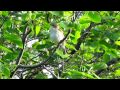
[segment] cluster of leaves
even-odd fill
[[[3,79],[7,79],[12,78],[11,75],[15,70],[15,68],[19,65],[15,63],[17,59],[21,59],[20,64],[21,65],[26,65],[26,67],[17,67],[22,70],[21,74],[22,72],[23,78],[30,79],[28,78],[37,79],[46,79],[48,78],[47,74],[43,72],[43,69],[45,69],[53,76],[52,79],[56,76],[63,79],[101,79],[105,78],[110,79],[115,78],[119,78],[120,74],[120,61],[119,63],[120,57],[120,33],[119,29],[120,29],[119,25],[120,21],[120,15],[119,11],[84,11],[79,18],[76,19],[75,22],[72,22],[71,19],[72,18],[74,13],[71,11],[0,11],[0,78]],[[50,22],[54,21],[58,23],[60,27],[64,32],[65,36],[70,28],[72,31],[67,38],[66,49],[67,47],[67,53],[65,54],[64,55],[63,51],[58,48],[56,49],[55,53],[53,53],[54,47],[55,49],[55,44],[49,40],[49,34]],[[24,42],[23,43],[23,38],[24,32],[26,29],[26,25],[31,31],[27,37],[26,37]],[[82,37],[82,35],[87,33],[87,35],[87,36],[82,39],[79,50],[77,50],[75,46],[77,45],[80,39],[78,38]],[[37,67],[31,69],[32,65],[36,64],[41,63],[47,59],[48,57],[48,61],[41,66],[41,65]],[[65,62],[64,65],[64,71],[63,69],[61,76],[59,72],[59,67],[61,62]],[[91,25],[91,23],[97,24],[93,26],[92,26],[90,30],[87,32],[86,33],[86,29]],[[27,43],[34,40],[36,40],[35,44]],[[20,55],[20,51],[23,50],[21,57],[22,58],[18,58]],[[71,54],[72,50],[75,50],[75,54]],[[27,65],[31,65],[31,67],[27,67]],[[49,68],[52,67],[52,70]],[[48,68],[45,67],[50,67]]]

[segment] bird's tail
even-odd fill
[[[65,55],[66,53],[66,51],[65,42],[64,42],[59,46],[63,49],[64,53]]]

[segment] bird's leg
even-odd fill
[[[61,77],[64,70],[64,61],[62,61],[59,68],[58,69],[58,76]]]

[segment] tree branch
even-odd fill
[[[96,24],[92,22],[91,21],[90,25],[84,32],[81,36],[81,37],[78,38],[78,41],[76,45],[75,44],[75,49],[77,50],[73,50],[72,49],[71,54],[73,54],[77,52],[75,51],[80,49],[81,42],[82,43],[89,34],[92,28],[93,27],[97,25],[99,25],[103,24],[103,22],[101,23]]]
[[[42,67],[47,70],[49,73],[50,71],[50,73],[53,77],[54,79],[58,79],[58,77],[48,69],[44,66]]]
[[[23,45],[23,49],[21,49],[19,54],[16,60],[16,64],[19,65],[24,51],[25,43],[27,36],[31,31],[30,29],[29,31],[27,26],[23,33],[22,41]]]
[[[11,77],[15,75],[13,74],[15,74],[17,69],[18,69],[18,65],[20,64],[22,56],[23,56],[24,51],[25,43],[27,36],[31,31],[30,29],[29,31],[27,26],[25,30],[24,30],[22,38],[23,48],[21,49],[20,50],[19,54],[16,60],[16,64],[17,66],[13,72],[11,73]]]
[[[51,23],[50,14],[48,11],[44,11],[46,12],[46,21],[49,23]]]
[[[17,68],[32,68],[30,69],[40,67],[50,60],[50,59],[54,54],[55,52],[62,42],[64,42],[65,39],[66,41],[66,39],[70,33],[71,31],[72,30],[68,30],[68,32],[64,38],[63,37],[63,41],[62,39],[54,49],[51,55],[45,60],[44,61],[34,65],[18,65]]]
[[[116,58],[118,59],[113,59],[106,64],[109,66],[118,62],[119,60],[120,62],[120,58]],[[98,75],[102,73],[105,69],[101,69],[101,70],[96,71],[97,76]]]

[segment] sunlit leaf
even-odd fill
[[[63,54],[63,51],[58,49],[56,51],[57,55],[58,55],[63,58],[68,58],[70,56],[67,54]]]
[[[47,75],[43,73],[40,73],[35,76],[37,80],[38,79],[47,79]]]
[[[15,34],[10,34],[6,33],[4,36],[5,39],[17,45],[21,48],[23,47],[21,38],[17,35]]]
[[[39,34],[41,26],[39,25],[38,24],[35,28],[36,34],[37,36]]]
[[[10,69],[7,67],[2,67],[3,74],[8,77],[10,76]]]
[[[73,50],[76,50],[74,46],[69,44],[66,44],[66,47]]]
[[[80,36],[80,33],[81,32],[77,31],[75,33],[75,37],[77,40]]]
[[[94,63],[93,68],[96,70],[103,69],[107,68],[107,64],[102,62],[99,62],[95,64]]]
[[[30,13],[26,13],[22,15],[22,19],[26,21],[28,21],[31,17],[32,14]]]
[[[0,72],[3,72],[1,73],[7,77],[11,76],[10,75],[10,69],[5,65],[1,63],[0,64]]]
[[[2,11],[2,15],[4,16],[8,16],[8,11]]]
[[[92,72],[92,73],[97,79],[101,79],[99,76]]]
[[[2,11],[0,11],[0,15],[2,15]]]
[[[32,14],[31,18],[34,20],[36,18],[36,14]]]
[[[64,11],[64,15],[67,16],[71,16],[72,15],[72,11]]]
[[[90,17],[93,22],[100,23],[101,22],[101,18],[98,12],[89,12],[88,15]]]
[[[115,44],[119,46],[120,46],[120,41],[115,41]]]
[[[113,67],[118,68],[120,68],[120,63],[117,63],[113,65]]]
[[[74,70],[67,73],[71,73],[69,74],[71,78],[76,79],[78,78],[79,79],[83,77],[90,78],[90,79],[95,78],[93,76],[84,72],[81,72]]]
[[[18,55],[18,53],[13,52],[11,53],[7,53],[4,57],[3,59],[8,62],[15,60]]]
[[[8,20],[4,22],[4,27],[6,28],[10,28],[12,24],[13,23],[9,20]]]
[[[1,46],[0,44],[0,50],[1,50],[12,53],[12,52],[13,51],[8,48],[4,46]]]
[[[63,55],[63,51],[58,49],[57,48],[56,52],[58,55],[62,57]]]
[[[54,15],[59,16],[63,16],[63,12],[61,11],[52,11],[51,13]]]
[[[89,23],[91,22],[90,18],[86,16],[82,16],[80,19],[80,23],[82,24]]]
[[[110,62],[110,55],[106,53],[103,55],[104,62],[105,60],[106,64],[109,60]]]
[[[120,38],[120,33],[111,33],[108,37],[113,40],[119,40]],[[118,42],[117,41],[117,43],[118,43]]]
[[[115,74],[116,76],[120,76],[120,69],[116,70],[115,69]]]
[[[109,55],[113,58],[118,57],[120,52],[118,50],[114,49],[110,49],[106,51],[108,52],[106,53],[111,54]]]

